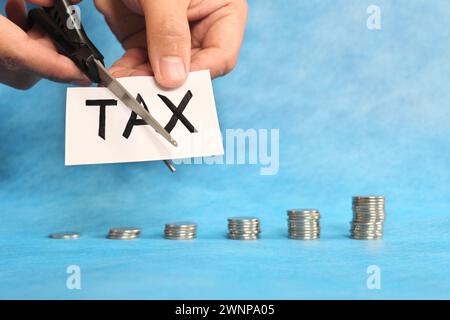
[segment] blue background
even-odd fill
[[[213,81],[222,128],[280,128],[280,170],[276,176],[260,176],[260,166],[248,165],[182,165],[174,176],[159,162],[151,163],[64,167],[65,86],[43,81],[27,93],[0,86],[0,298],[47,298],[68,299],[91,298],[197,299],[240,298],[266,299],[355,298],[450,298],[450,175],[449,171],[450,155],[450,60],[450,3],[446,0],[421,1],[343,0],[275,1],[251,1],[248,27],[239,65],[230,76]],[[348,239],[352,194],[383,194],[388,200],[386,234],[383,241],[363,242]],[[318,207],[322,213],[322,239],[314,242],[293,241],[286,238],[286,209],[291,207]],[[82,4],[83,21],[94,41],[106,56],[108,66],[123,53],[90,1]],[[238,242],[225,239],[227,216],[256,215],[262,219],[263,239],[253,242]],[[175,220],[193,220],[199,224],[199,238],[191,242],[173,242],[161,238],[164,223]],[[108,229],[117,226],[137,226],[143,228],[142,240],[131,242],[105,240]],[[366,9],[371,4],[380,5],[382,12],[382,31],[369,31],[366,26]],[[66,290],[66,266],[79,265],[82,271],[82,291]],[[366,267],[378,264],[382,273],[382,290],[367,290]],[[48,233],[75,229],[83,233],[81,240],[69,242],[46,239]]]

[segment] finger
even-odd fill
[[[20,54],[18,60],[19,66],[43,77],[57,82],[74,83],[80,85],[88,85],[90,81],[69,58],[59,54],[54,50],[46,46],[42,45],[37,41],[30,39],[28,39],[18,46]]]
[[[130,41],[134,43],[146,43],[145,38],[145,18],[141,15],[131,15],[129,9],[122,1],[114,0],[95,0],[94,3],[96,7],[104,16],[108,24],[118,39],[126,49],[134,46],[127,43]],[[124,27],[124,17],[126,17],[126,27]],[[135,38],[139,36],[143,38],[134,40]],[[139,31],[142,30],[142,36]],[[128,40],[132,38],[134,39],[132,40]]]
[[[12,72],[3,68],[0,65],[0,83],[2,83],[20,90],[25,90],[29,89],[35,85],[40,79],[39,77],[25,72]]]
[[[25,30],[27,26],[27,15],[26,11],[25,2],[22,0],[9,0],[6,4],[5,11],[8,18],[9,19],[22,29]]]
[[[192,58],[191,67],[191,71],[210,70],[211,76],[213,78],[219,77],[227,74],[234,68],[235,64],[235,60],[233,57],[229,57],[222,49],[218,48],[209,48],[198,51]]]
[[[147,50],[142,49],[134,48],[136,49],[131,49],[126,52],[125,53],[122,58],[120,58],[117,62],[113,64],[109,70],[114,77],[122,77],[129,76],[124,74],[124,70],[131,70],[147,62],[148,62]],[[118,71],[121,75],[119,76]]]
[[[165,0],[163,1],[152,0],[148,1],[141,1],[146,18],[147,34],[147,41],[150,61],[157,81],[161,86],[169,88],[174,88],[183,84],[187,77],[190,66],[191,38],[187,14],[188,0]]]
[[[191,65],[191,70],[196,71],[205,69],[209,69],[212,77],[216,77],[224,75],[228,73],[236,66],[244,34],[247,14],[247,8],[245,0],[240,2],[236,2],[234,7],[222,8],[209,16],[198,24],[193,31],[193,39],[197,41],[201,38],[200,50],[193,54]]]

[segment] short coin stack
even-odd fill
[[[261,229],[260,228],[260,222],[258,218],[250,217],[236,217],[228,219],[228,238],[235,240],[256,240],[260,238]]]
[[[138,239],[140,235],[141,231],[141,229],[137,228],[113,228],[109,230],[108,239],[119,240],[131,240]]]
[[[292,209],[287,211],[288,215],[288,230],[290,239],[299,240],[314,240],[320,238],[320,214],[319,210],[315,209]]]
[[[385,198],[382,196],[357,196],[353,198],[352,205],[353,215],[353,219],[351,223],[351,238],[359,240],[376,240],[381,239],[383,235],[385,216]]]
[[[197,226],[195,223],[189,222],[179,222],[175,223],[170,223],[165,225],[164,237],[167,239],[174,240],[188,240],[195,239],[197,236]]]

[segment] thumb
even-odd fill
[[[186,79],[190,69],[191,43],[190,29],[187,17],[187,11],[189,0],[167,0],[161,1],[149,0],[142,0],[141,2],[146,19],[147,35],[147,39],[149,54],[149,58],[157,81],[161,86],[169,88],[174,88],[183,84]]]

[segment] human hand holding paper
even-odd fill
[[[192,72],[184,84],[176,90],[165,90],[156,85],[154,78],[148,77],[131,77],[118,79],[133,95],[178,142],[178,148],[174,148],[170,145],[148,125],[127,107],[113,94],[107,88],[69,88],[67,96],[66,129],[66,165],[74,165],[178,159],[197,157],[218,156],[223,155],[223,146],[209,71]]]
[[[224,75],[231,71],[236,64],[244,32],[247,14],[247,4],[245,0],[219,0],[215,1],[195,0],[171,0],[157,1],[125,0],[121,1],[113,0],[95,0],[96,7],[105,15],[106,20],[126,51],[125,55],[112,66],[111,71],[115,77],[154,75],[158,83],[163,87],[174,88],[184,83],[190,71],[210,69],[212,77]]]

